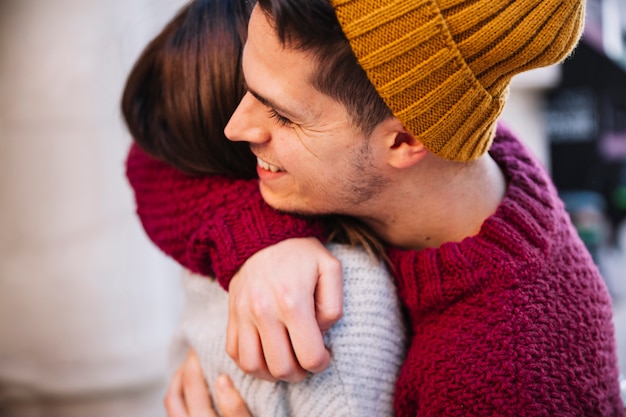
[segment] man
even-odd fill
[[[517,415],[624,415],[619,393],[610,299],[598,272],[572,226],[546,174],[507,130],[495,130],[511,77],[524,70],[557,62],[567,55],[580,35],[584,5],[577,1],[398,1],[388,5],[364,0],[318,1],[261,0],[252,13],[242,65],[249,90],[225,130],[231,140],[248,141],[257,157],[260,191],[268,204],[279,210],[309,214],[339,213],[358,217],[392,247],[388,252],[396,273],[399,292],[408,313],[412,339],[396,388],[395,407],[397,415]],[[327,361],[319,335],[302,335],[289,311],[297,311],[299,297],[313,298],[314,284],[303,295],[281,290],[283,284],[246,278],[247,263],[230,283],[231,321],[227,350],[243,369],[258,376],[298,380],[304,370],[319,371]],[[258,308],[259,293],[267,283],[268,301]]]

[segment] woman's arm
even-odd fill
[[[322,222],[281,213],[268,206],[262,199],[256,180],[239,180],[218,176],[196,177],[183,173],[148,155],[133,143],[126,162],[127,176],[135,194],[138,215],[148,236],[162,251],[193,272],[215,276],[223,287],[227,288],[233,275],[249,257],[264,248],[289,238],[300,237],[325,237],[325,231]]]
[[[325,233],[321,223],[280,213],[272,209],[262,200],[256,181],[231,179],[219,176],[205,177],[189,176],[147,155],[138,146],[132,145],[127,161],[127,176],[135,193],[137,212],[150,239],[168,255],[193,272],[216,277],[222,287],[228,289],[233,275],[238,272],[238,281],[246,280],[266,284],[266,294],[272,294],[273,288],[288,287],[292,292],[283,296],[295,300],[304,300],[298,306],[315,304],[316,308],[305,311],[305,317],[313,330],[302,335],[302,323],[282,323],[276,311],[255,322],[249,321],[253,315],[249,304],[241,313],[236,327],[231,327],[231,334],[237,333],[241,341],[255,336],[259,330],[262,337],[267,337],[267,330],[277,325],[284,326],[290,334],[301,335],[295,339],[301,343],[288,351],[299,357],[305,355],[324,360],[313,364],[323,367],[327,362],[328,353],[322,341],[319,328],[327,328],[339,318],[342,303],[341,282],[341,269],[332,255],[318,243],[305,252],[311,268],[306,269],[303,262],[293,262],[293,246],[276,256],[276,243],[289,239],[297,246],[302,246],[301,239],[290,238],[310,236],[321,238]],[[265,364],[264,356],[257,351],[257,355],[249,357],[249,352],[236,353],[234,359],[238,362],[242,359],[262,368],[259,376],[272,377]],[[235,299],[243,299],[257,286],[236,291]],[[303,373],[302,369],[293,361],[288,373]],[[313,289],[307,293],[302,286],[292,284],[304,281]],[[285,351],[286,346],[280,345],[266,353]],[[238,270],[245,263],[247,267],[244,272]],[[325,285],[315,285],[321,281]]]

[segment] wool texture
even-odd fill
[[[216,176],[201,178],[185,174],[149,156],[134,143],[126,159],[126,174],[136,196],[136,211],[149,238],[166,254],[191,271],[204,275],[215,276],[223,287],[227,288],[231,277],[248,258],[262,248],[280,241],[286,232],[292,237],[316,237],[323,241],[326,235],[323,224],[278,212],[267,205],[260,194],[257,180],[239,180]],[[257,223],[265,226],[256,228]]]
[[[624,416],[624,410],[619,391],[617,362],[610,296],[598,270],[576,231],[546,172],[507,130],[500,128],[490,152],[509,180],[507,192],[497,211],[484,222],[479,234],[457,243],[447,243],[436,249],[406,251],[390,248],[388,252],[395,269],[401,298],[409,313],[413,341],[397,383],[396,410],[399,416]]]
[[[595,265],[573,227],[546,172],[507,130],[499,128],[491,152],[508,179],[507,193],[496,213],[485,221],[480,233],[459,243],[446,243],[441,248],[418,251],[389,250],[401,300],[410,320],[409,350],[397,381],[394,401],[396,416],[624,416],[623,405],[619,396],[618,373],[610,297]],[[212,241],[189,240],[190,230],[200,230],[205,217],[188,215],[186,210],[199,204],[213,214],[209,222],[220,224],[216,216],[226,215],[225,228],[234,220],[230,216],[243,204],[238,186],[218,178],[182,178],[165,164],[134,164],[148,157],[135,151],[129,157],[129,176],[135,188],[139,214],[148,233],[166,253],[176,252],[183,265],[197,269],[198,257],[186,256],[186,252],[199,253],[193,246],[209,247],[225,245],[230,250],[205,253],[202,265],[220,264],[222,270],[235,271],[244,263],[239,250],[249,253],[267,246],[268,241],[257,242],[257,229],[270,229],[275,243],[290,237],[290,223],[281,224],[282,214],[270,211],[264,216],[241,216],[237,230],[251,230],[248,235],[210,229],[201,237]],[[318,233],[321,226],[311,221],[308,226],[312,235]],[[166,206],[155,211],[149,209],[155,200]],[[220,184],[212,195],[206,192],[216,180]],[[150,176],[141,171],[146,165],[154,170]],[[307,232],[304,225],[296,229],[298,234]],[[222,243],[224,235],[233,239]]]
[[[332,355],[329,367],[322,373],[310,375],[300,383],[268,382],[244,374],[225,352],[228,311],[228,294],[213,279],[185,272],[183,282],[186,297],[177,346],[178,357],[184,356],[188,347],[192,347],[198,355],[210,388],[218,375],[224,373],[230,376],[254,417],[316,417],[320,416],[353,417],[389,416],[393,414],[393,394],[398,373],[406,353],[408,335],[393,279],[384,264],[373,260],[363,248],[332,244],[327,247],[342,263],[344,282],[344,305],[342,317],[323,337]]]
[[[446,159],[464,161],[476,159],[488,150],[494,136],[496,121],[506,102],[509,84],[513,76],[524,71],[558,63],[572,51],[582,33],[585,4],[583,0],[331,0],[340,24],[360,64],[379,94],[395,115],[431,152]]]

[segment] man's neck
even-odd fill
[[[421,167],[419,175],[408,176],[392,191],[394,196],[385,196],[386,207],[373,216],[364,219],[374,230],[377,235],[391,245],[403,248],[419,249],[438,247],[447,242],[459,242],[465,238],[476,235],[487,218],[495,212],[506,192],[506,181],[504,175],[494,160],[487,154],[468,165],[457,165],[461,163],[442,162],[434,160],[426,167]]]

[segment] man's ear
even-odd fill
[[[416,138],[402,126],[399,120],[395,119],[396,122],[394,128],[389,131],[387,146],[388,155],[387,160],[388,164],[396,168],[407,168],[421,161],[429,152],[422,142]]]

